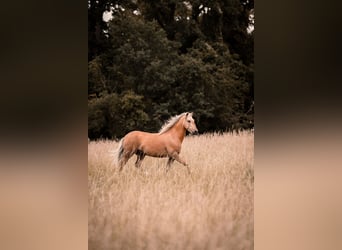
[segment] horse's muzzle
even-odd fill
[[[198,135],[199,134],[198,130],[196,130],[192,133],[195,135]]]

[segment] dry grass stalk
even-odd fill
[[[111,152],[117,148],[117,142],[111,141],[89,142],[88,149],[89,227],[89,249],[249,249],[253,249],[253,194],[254,172],[253,166],[254,150],[254,133],[245,131],[238,133],[211,134],[186,137],[183,143],[181,155],[187,160],[192,171],[190,176],[185,167],[178,163],[174,163],[171,170],[166,173],[165,168],[167,158],[156,158],[146,157],[140,170],[134,167],[135,156],[130,160],[121,173],[113,164],[113,158]]]

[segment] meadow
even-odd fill
[[[253,236],[254,221],[253,210],[254,174],[254,133],[250,131],[243,131],[238,133],[208,134],[196,136],[187,136],[184,140],[182,147],[181,155],[189,164],[191,171],[189,176],[186,167],[174,161],[171,170],[167,172],[165,167],[168,158],[159,158],[145,157],[140,170],[134,167],[136,156],[132,157],[121,173],[117,170],[113,157],[113,151],[117,148],[118,142],[107,140],[91,141],[88,145],[88,188],[89,192],[88,203],[88,239],[89,249],[211,249],[253,250],[254,245]]]

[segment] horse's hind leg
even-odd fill
[[[128,158],[124,156],[121,160],[120,158],[119,165],[119,170],[122,171],[123,167],[127,162],[129,158]]]
[[[119,162],[119,170],[122,171],[123,167],[127,162],[133,154],[130,152],[125,152]]]
[[[138,168],[140,168],[143,160],[145,156],[145,154],[143,152],[139,151],[135,154],[137,154],[137,158],[135,163],[135,167]]]

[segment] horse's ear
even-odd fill
[[[189,115],[189,111],[188,113],[187,111],[185,116],[187,117]]]

